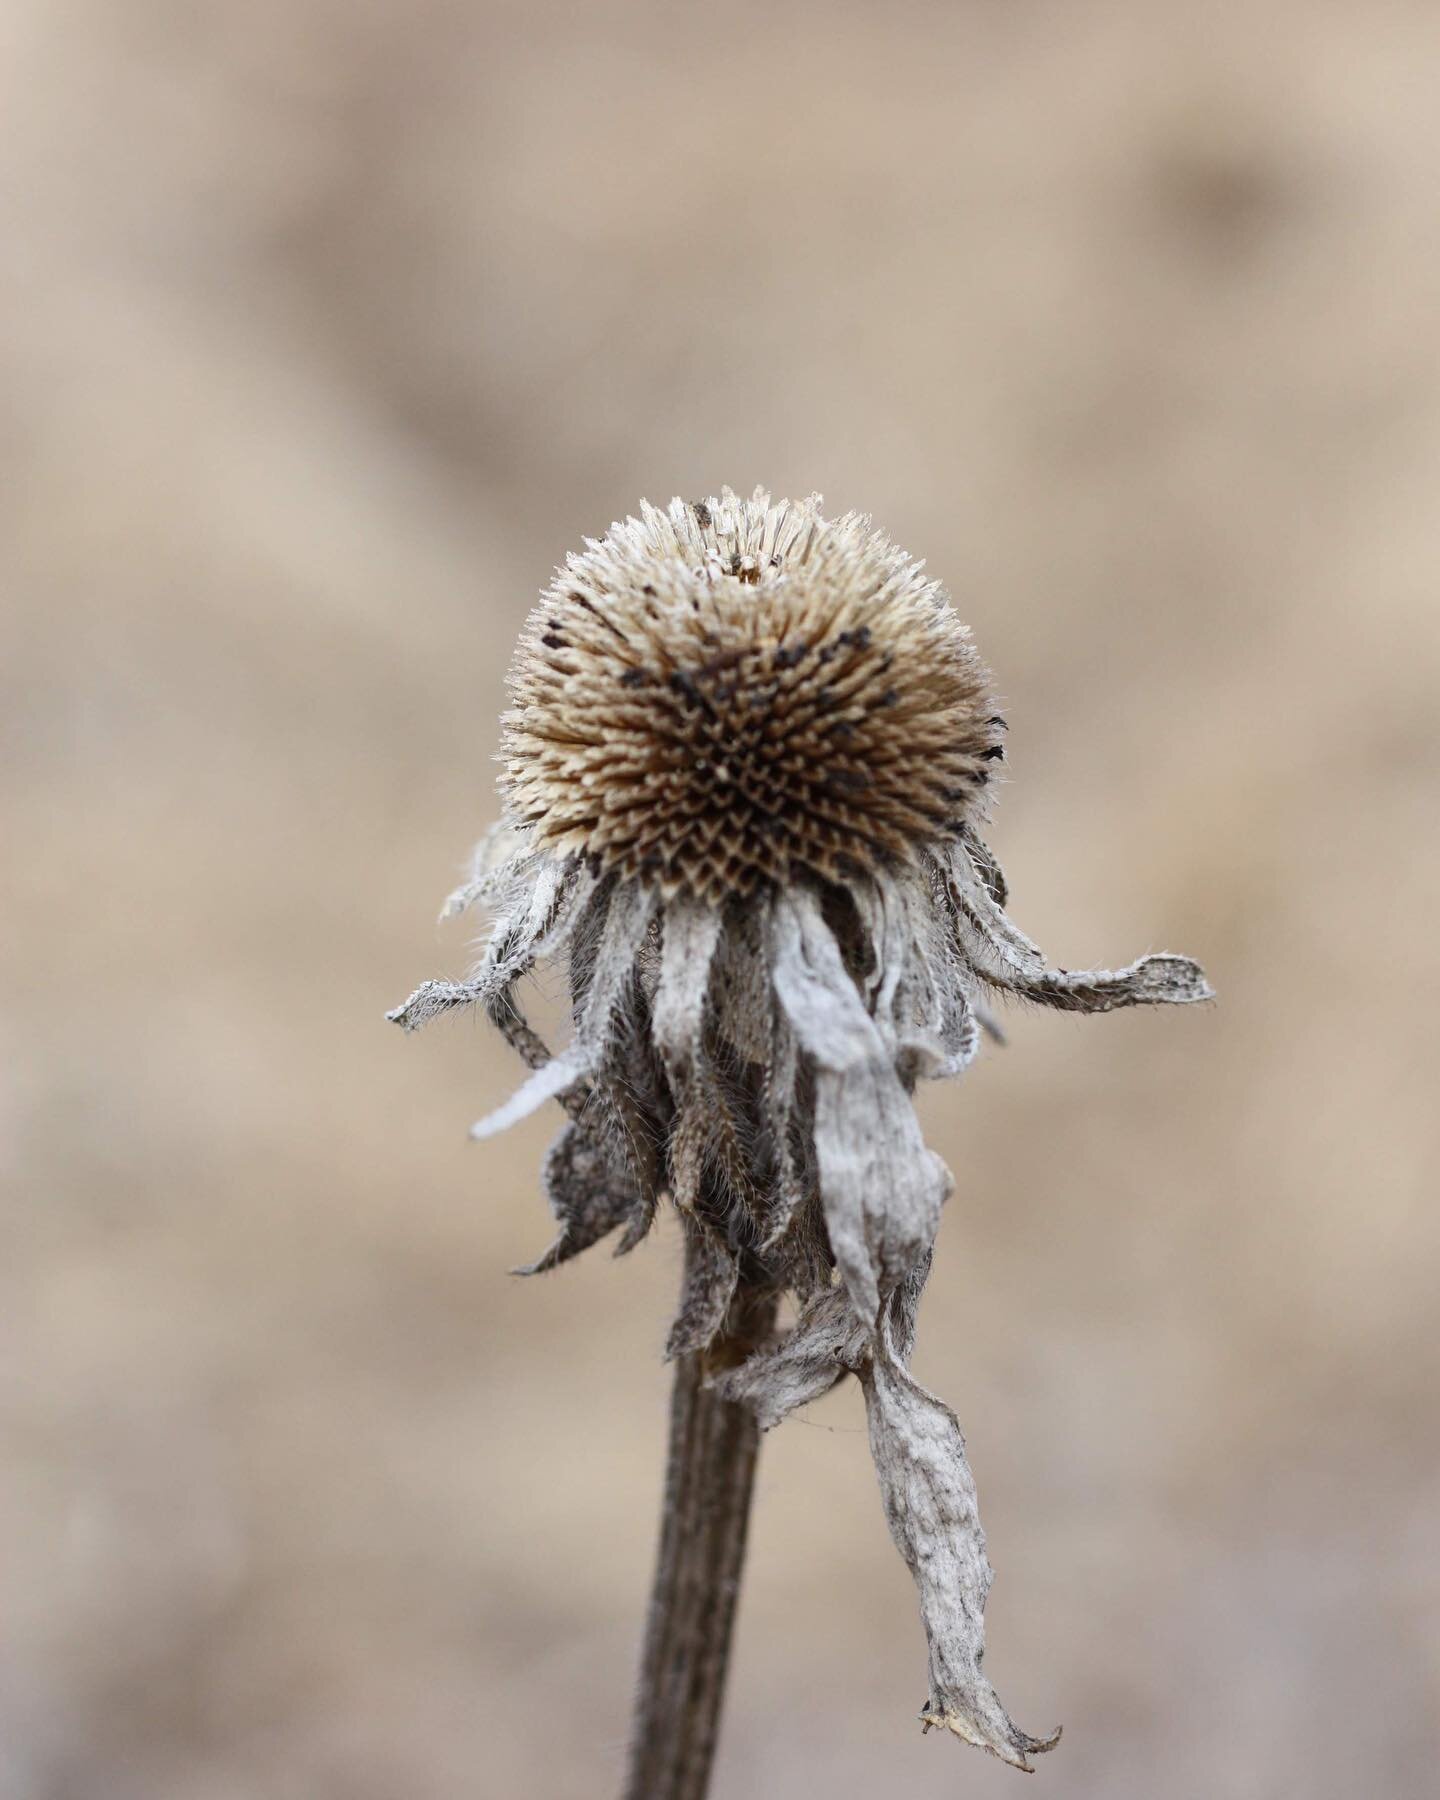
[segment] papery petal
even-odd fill
[[[541,861],[525,856],[508,865],[504,873],[509,890],[503,895],[482,959],[466,982],[439,980],[425,982],[385,1017],[412,1032],[443,1012],[474,1004],[487,1006],[504,995],[541,956],[557,954],[573,930],[596,884],[594,878],[574,859]]]
[[[686,1258],[685,1277],[677,1313],[666,1342],[666,1359],[672,1359],[707,1347],[723,1326],[739,1282],[739,1261],[715,1229],[691,1216],[685,1223],[691,1240],[691,1254]]]
[[[660,973],[652,1008],[652,1027],[655,1043],[673,1077],[682,1082],[688,1075],[700,1040],[711,967],[720,936],[720,917],[715,908],[678,896],[667,903],[663,918]]]
[[[966,846],[956,848],[951,866],[951,893],[959,942],[978,974],[986,981],[1030,1001],[1056,1009],[1097,1013],[1143,1004],[1188,1004],[1212,1000],[1215,995],[1200,966],[1191,959],[1165,952],[1147,956],[1119,970],[1074,972],[1050,967],[1039,949],[1013,924],[992,898]]]
[[[543,1103],[593,1072],[604,1059],[613,1012],[633,974],[636,958],[655,910],[656,896],[652,889],[632,883],[617,886],[607,907],[585,999],[573,1042],[549,1063],[535,1071],[509,1101],[471,1127],[470,1136],[479,1139],[491,1136],[529,1115]]]
[[[1095,1013],[1148,1004],[1192,1004],[1211,1000],[1216,996],[1199,964],[1189,958],[1168,953],[1158,953],[1143,958],[1119,971],[1052,971],[1017,990],[1025,998],[1055,1009]]]
[[[718,1378],[713,1385],[724,1398],[750,1407],[763,1430],[769,1430],[796,1409],[819,1399],[866,1359],[870,1332],[856,1313],[846,1288],[834,1287],[820,1291],[802,1308],[794,1326],[776,1347],[751,1354],[740,1366]]]
[[[874,1329],[883,1297],[928,1255],[950,1179],[944,1165],[925,1147],[911,1101],[896,1071],[892,1055],[844,964],[839,947],[813,894],[797,888],[776,897],[773,974],[776,994],[800,1044],[815,1065],[815,1139],[822,1206],[833,1252],[858,1315]]]
[[[713,1385],[725,1398],[750,1407],[763,1430],[769,1430],[798,1408],[818,1400],[849,1373],[861,1373],[872,1355],[872,1334],[867,1324],[858,1317],[843,1285],[817,1291],[802,1307],[793,1327],[774,1347],[751,1354],[739,1367],[716,1379]],[[900,1356],[907,1355],[914,1335],[916,1312],[930,1262],[926,1263],[896,1289],[889,1300],[887,1331]]]
[[[555,1240],[535,1262],[512,1272],[528,1276],[546,1272],[573,1258],[634,1217],[643,1201],[629,1170],[607,1153],[603,1141],[591,1130],[572,1120],[563,1127],[547,1155],[543,1178],[547,1199],[560,1228]]]
[[[528,862],[538,863],[545,853],[531,848],[511,824],[502,819],[489,829],[473,852],[468,879],[447,897],[439,915],[439,922],[447,922],[488,899],[499,890]]]
[[[922,1718],[928,1727],[937,1724],[1026,1771],[1030,1754],[1050,1748],[1060,1735],[1037,1739],[1016,1728],[981,1669],[984,1647],[984,1608],[992,1577],[962,1433],[952,1411],[915,1381],[889,1346],[882,1346],[863,1374],[871,1446],[890,1532],[916,1582],[929,1650],[930,1695]]]

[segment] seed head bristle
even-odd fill
[[[826,522],[817,502],[773,502],[762,489],[744,501],[727,489],[717,499],[641,509],[567,561],[527,623],[511,674],[512,707],[503,720],[504,786],[509,813],[541,846],[588,855],[600,867],[715,903],[806,871],[834,880],[913,860],[921,846],[956,836],[979,812],[1004,739],[986,671],[939,584],[859,514]]]

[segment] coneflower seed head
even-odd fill
[[[718,501],[648,506],[570,559],[530,617],[510,676],[514,705],[504,721],[505,786],[512,818],[551,851],[582,853],[604,870],[655,881],[662,891],[715,902],[808,872],[833,881],[914,860],[919,847],[953,837],[977,813],[1004,742],[987,672],[939,584],[858,514],[824,521],[814,501],[773,503],[762,489],[743,501],[727,490]]]

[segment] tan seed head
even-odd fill
[[[505,792],[511,817],[548,849],[585,853],[603,868],[714,902],[807,871],[831,880],[913,859],[920,846],[952,837],[978,814],[1004,739],[987,672],[938,583],[858,514],[826,522],[816,503],[773,502],[762,490],[742,501],[727,489],[718,500],[642,509],[568,560],[526,625],[511,674],[513,706],[504,719]]]

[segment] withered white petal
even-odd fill
[[[925,1147],[913,1108],[897,1072],[894,1054],[865,1005],[814,894],[799,888],[777,896],[774,913],[774,980],[777,999],[815,1070],[815,1139],[821,1198],[830,1245],[858,1315],[876,1330],[882,1299],[924,1258],[933,1242],[949,1177],[942,1163]],[[888,990],[888,975],[878,983],[882,993]]]
[[[930,1655],[930,1695],[922,1717],[927,1725],[940,1725],[1022,1769],[1029,1769],[1028,1755],[1052,1747],[1060,1732],[1043,1739],[1029,1736],[1014,1725],[981,1669],[984,1647],[984,1611],[992,1577],[962,1433],[953,1412],[914,1380],[888,1346],[882,1346],[863,1372],[870,1441],[890,1533],[915,1578]]]
[[[580,1020],[572,1043],[551,1061],[534,1071],[528,1081],[502,1106],[473,1125],[469,1134],[476,1140],[492,1136],[529,1115],[545,1102],[594,1072],[603,1059],[612,1018],[623,989],[632,977],[635,960],[655,910],[656,894],[647,884],[630,883],[619,886],[609,903]]]
[[[664,908],[660,972],[652,1007],[652,1026],[655,1042],[671,1074],[682,1080],[688,1077],[698,1046],[712,963],[720,940],[721,918],[716,909],[679,896]]]

